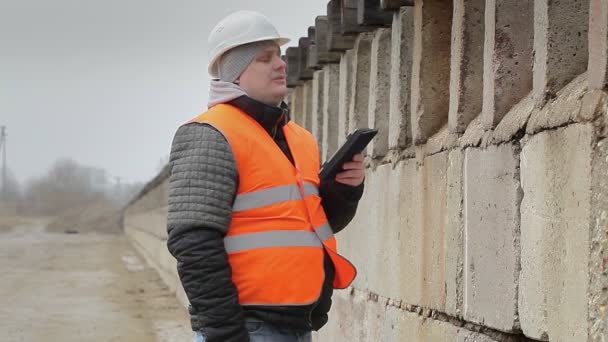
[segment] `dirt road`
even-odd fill
[[[125,341],[129,342],[172,341],[193,341],[185,310],[168,290],[153,269],[149,268],[130,245],[124,235],[47,233],[44,229],[44,222],[16,227],[0,234],[0,341],[6,342],[35,341]]]

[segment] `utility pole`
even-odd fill
[[[0,151],[2,154],[2,187],[1,198],[4,199],[7,194],[7,177],[6,154],[6,136],[7,138],[6,130],[6,126],[0,126]]]

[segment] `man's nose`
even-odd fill
[[[275,59],[275,69],[279,70],[284,69],[282,70],[286,69],[286,63],[280,56],[276,56]]]

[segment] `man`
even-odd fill
[[[364,170],[362,154],[355,156],[333,180],[319,182],[319,150],[311,134],[290,120],[288,108],[282,100],[286,94],[286,65],[280,57],[280,46],[288,42],[265,17],[256,12],[238,11],[220,21],[209,36],[210,53],[209,72],[212,77],[208,110],[179,128],[174,137],[170,158],[171,172],[169,187],[168,249],[178,261],[178,272],[190,305],[191,322],[197,341],[217,342],[266,341],[311,341],[311,331],[319,329],[327,322],[333,288],[346,288],[355,277],[356,269],[337,252],[334,234],[346,226],[354,215],[363,190]]]

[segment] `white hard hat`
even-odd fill
[[[211,32],[208,39],[209,57],[208,71],[212,78],[219,78],[218,62],[223,54],[227,51],[238,46],[249,43],[268,40],[273,40],[280,46],[288,43],[290,39],[280,36],[277,30],[271,22],[262,14],[252,11],[237,11],[222,19],[214,28]]]

